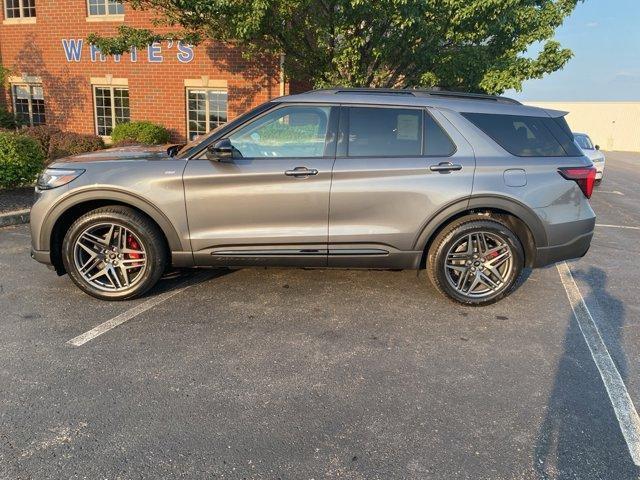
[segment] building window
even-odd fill
[[[40,125],[45,123],[45,110],[43,90],[42,85],[15,84],[12,87],[12,91],[14,111],[16,115],[23,123],[31,126]]]
[[[197,136],[205,134],[223,124],[227,122],[227,91],[218,89],[187,89],[187,96],[188,124],[188,136],[191,141]]]
[[[96,131],[99,136],[110,136],[112,131],[115,126],[121,123],[126,123],[130,121],[129,93],[128,88],[105,86],[95,86],[94,89],[95,114],[96,118]]]
[[[5,19],[12,19],[34,17],[36,16],[35,0],[5,0]]]
[[[110,0],[88,0],[88,8],[89,16],[121,15],[125,14],[124,13],[124,5],[118,1]]]

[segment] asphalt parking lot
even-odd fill
[[[531,272],[527,282],[506,300],[481,310],[456,306],[437,294],[425,276],[410,272],[253,269],[202,272],[164,281],[144,299],[121,303],[100,302],[78,291],[67,277],[60,277],[30,259],[27,226],[0,228],[0,478],[96,478],[415,479],[639,479],[624,429],[629,427],[614,408],[616,395],[593,359],[604,352],[591,352],[556,266]],[[640,154],[608,153],[605,180],[591,199],[599,222],[590,253],[582,259],[567,264],[631,401],[640,406],[640,179]],[[67,343],[111,319],[120,324],[98,336],[81,336],[78,345]]]

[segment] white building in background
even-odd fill
[[[599,145],[601,149],[612,151],[627,151],[640,152],[640,101],[636,102],[537,102],[523,102],[529,105],[570,112],[566,118],[572,130],[576,132],[586,133],[590,136],[594,143]]]

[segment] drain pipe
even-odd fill
[[[280,96],[284,96],[285,94],[285,74],[284,70],[285,54],[281,52],[280,57],[280,86],[279,84],[280,90]]]

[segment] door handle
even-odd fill
[[[445,173],[452,171],[458,171],[463,169],[462,165],[458,164],[454,164],[450,162],[442,162],[436,165],[432,165],[429,167],[431,171],[435,171]]]
[[[317,169],[309,169],[306,167],[297,167],[292,170],[288,170],[284,172],[286,176],[301,177],[305,177],[315,175],[319,174]]]

